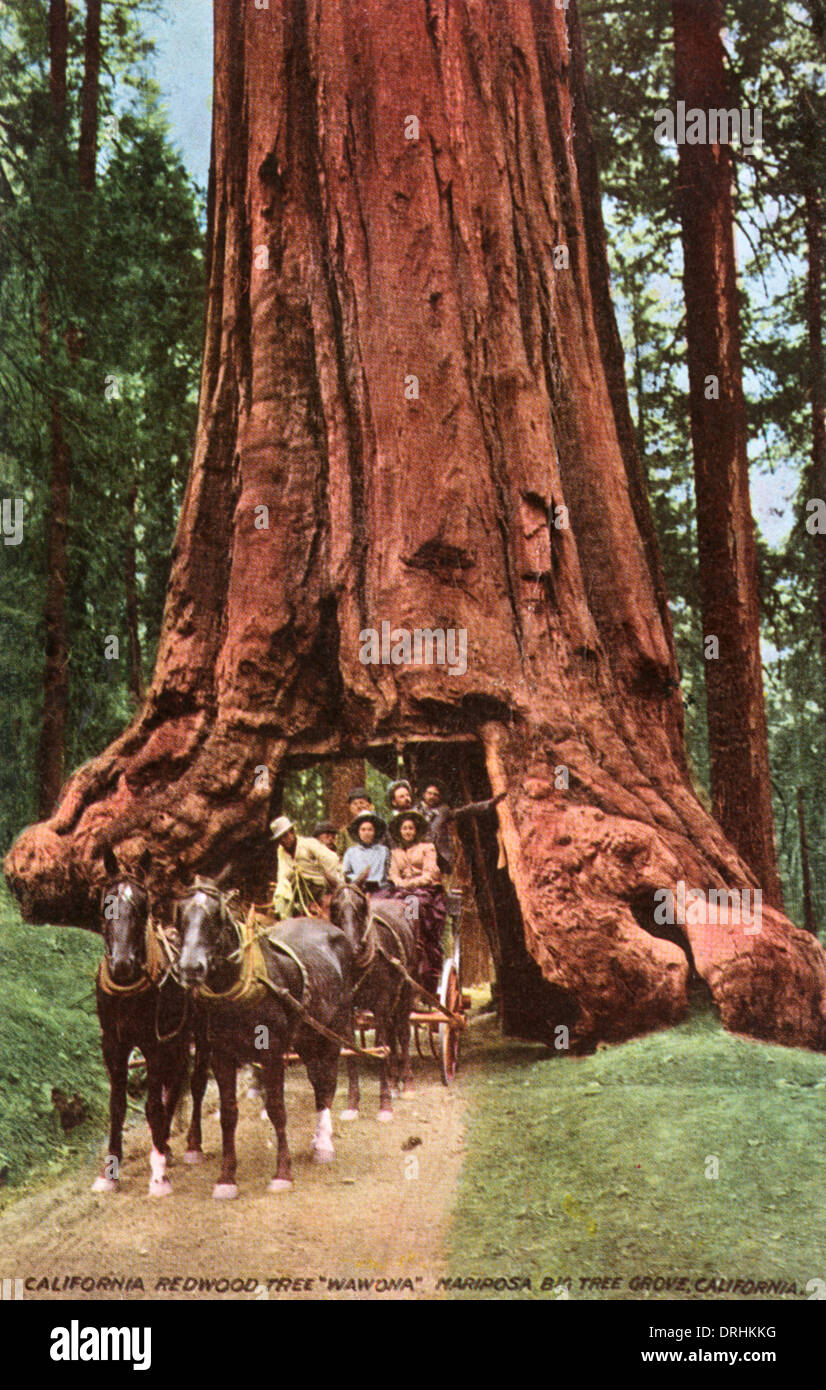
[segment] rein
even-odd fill
[[[369,911],[366,928],[359,943],[360,953],[355,963],[362,973],[356,988],[356,993],[377,954],[439,1012],[457,1026],[466,1027],[465,1017],[446,1008],[436,995],[426,989],[410,973],[405,964],[407,952],[395,926],[373,906]],[[387,952],[374,930],[376,924],[383,926],[391,935],[399,954],[395,957]],[[348,884],[349,888],[354,889],[366,903],[368,897],[354,884]],[[366,946],[367,956],[360,954]],[[368,937],[372,938],[367,947]]]
[[[238,937],[238,946],[226,959],[241,959],[241,969],[238,980],[225,991],[215,991],[205,985],[196,986],[193,991],[197,1000],[209,1003],[244,1003],[260,1000],[268,991],[285,1006],[293,1010],[307,1026],[341,1047],[350,1050],[374,1063],[379,1060],[371,1053],[359,1047],[353,1039],[343,1038],[311,1015],[302,1000],[295,997],[289,989],[270,980],[260,942],[264,938],[272,949],[290,957],[299,969],[302,981],[302,995],[309,994],[309,981],[305,965],[289,945],[279,938],[270,936],[270,927],[254,931],[255,907],[251,907],[244,921],[229,912],[228,901],[236,893],[226,894],[212,885],[197,884],[177,901],[189,900],[199,890],[219,903],[222,925],[230,925]]]

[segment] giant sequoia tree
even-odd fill
[[[755,886],[755,879],[693,794],[683,757],[681,712],[665,594],[617,361],[595,177],[583,131],[581,59],[574,15],[550,0],[425,0],[270,0],[269,9],[217,0],[207,319],[198,435],[179,527],[156,671],[143,713],[115,744],[72,777],[51,820],[25,831],[6,858],[6,873],[29,919],[87,923],[107,840],[127,858],[149,841],[161,897],[197,870],[232,863],[241,889],[260,893],[272,866],[266,828],[284,768],[303,759],[421,748],[453,765],[468,793],[509,790],[498,810],[504,870],[492,835],[475,823],[465,842],[491,932],[508,1028],[542,1038],[567,1023],[574,1047],[676,1020],[685,1009],[690,959],[710,986],[729,1028],[818,1047],[824,1039],[826,959],[817,942],[768,908],[756,934],[730,921],[658,927],[653,907],[658,888]],[[467,631],[467,671],[443,665],[363,664],[363,633],[389,628]]]

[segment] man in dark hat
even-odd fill
[[[348,796],[348,803],[351,820],[356,816],[363,812],[373,812],[374,808],[372,799],[365,787],[355,787],[350,792]]]
[[[427,822],[426,838],[435,845],[439,867],[444,875],[451,874],[453,865],[453,847],[451,842],[450,827],[454,821],[465,816],[483,814],[492,810],[505,796],[505,792],[487,800],[476,803],[468,803],[463,806],[452,808],[446,802],[441,784],[432,779],[425,784],[421,800],[417,808]]]
[[[372,812],[366,811],[356,816],[348,827],[348,832],[354,842],[345,852],[342,863],[342,870],[346,880],[351,881],[366,871],[366,878],[362,880],[362,888],[369,894],[384,892],[389,886],[389,872],[390,852],[382,841],[386,834],[387,827],[384,821]]]
[[[337,849],[337,831],[335,826],[332,821],[324,820],[317,822],[311,835],[335,853]]]

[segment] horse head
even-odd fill
[[[238,931],[229,908],[230,894],[225,893],[220,885],[223,874],[216,880],[197,877],[191,888],[177,900],[175,911],[175,927],[181,944],[177,970],[181,982],[187,989],[204,985],[217,989],[229,983],[238,972],[237,955],[240,942]]]
[[[352,881],[335,885],[330,902],[329,915],[333,924],[345,933],[356,951],[361,947],[365,924],[368,916],[369,900],[362,886],[370,872],[367,866]]]
[[[107,878],[101,892],[100,907],[101,930],[109,975],[115,984],[122,987],[134,984],[147,969],[146,931],[149,914],[149,897],[142,881],[151,863],[151,853],[147,848],[141,857],[136,874],[122,870],[112,849],[107,844],[103,856]]]

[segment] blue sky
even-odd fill
[[[204,188],[207,184],[210,147],[212,69],[212,0],[167,0],[166,17],[146,16],[144,31],[157,41],[153,74],[159,85],[174,139],[190,172]]]

